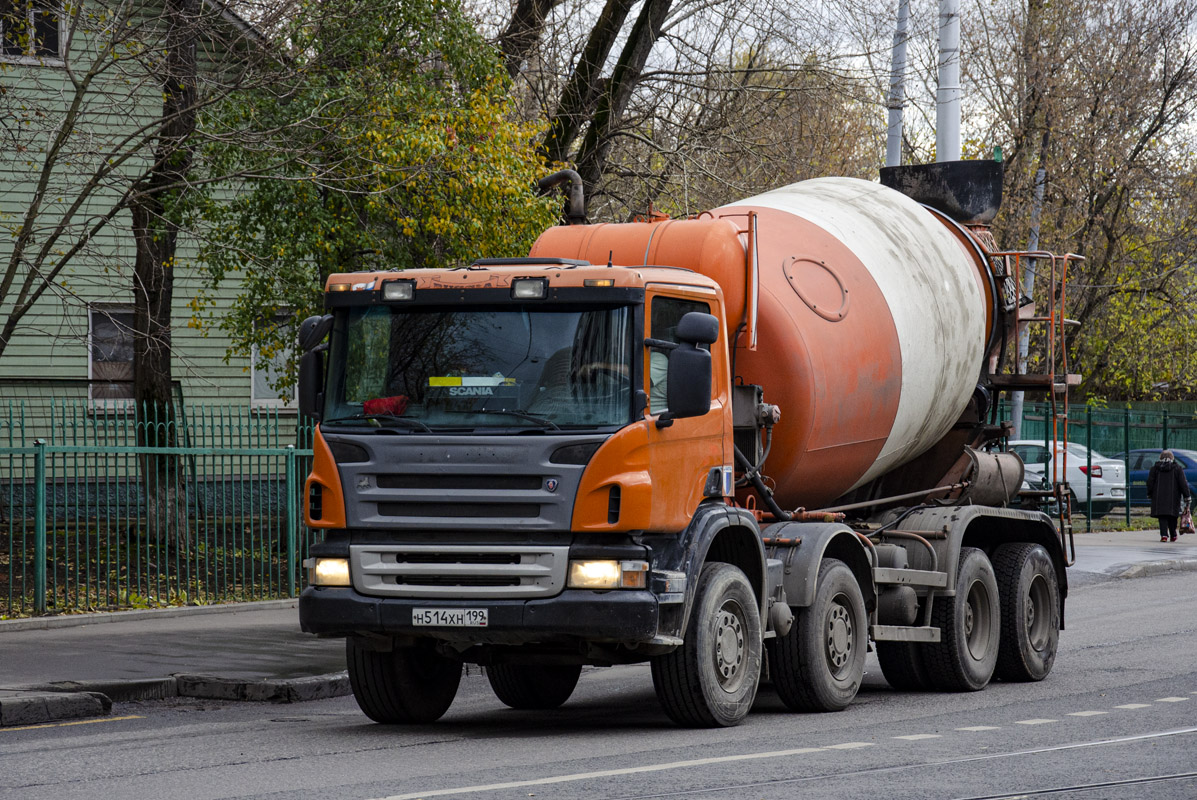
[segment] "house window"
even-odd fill
[[[133,333],[134,317],[133,310],[126,306],[92,306],[89,311],[89,396],[91,400],[111,405],[122,405],[130,403],[134,397],[133,386]]]
[[[260,367],[262,352],[258,346],[254,345],[251,361],[251,405],[255,407],[296,408],[296,389],[293,385],[282,397],[279,390],[274,388],[285,375],[294,349],[293,341],[296,334],[293,314],[289,312],[280,312],[257,324],[278,328],[283,332],[288,345],[268,353],[265,365]]]
[[[60,61],[62,56],[62,46],[64,39],[62,5],[55,0],[0,0],[0,60],[22,63],[40,63],[45,60]]]

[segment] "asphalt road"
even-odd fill
[[[645,666],[587,670],[571,702],[553,713],[511,711],[495,700],[484,677],[473,670],[444,720],[427,727],[389,728],[369,723],[349,697],[287,706],[190,701],[117,704],[112,717],[76,724],[0,730],[0,797],[24,800],[87,798],[354,798],[648,798],[954,798],[1044,797],[1075,799],[1197,798],[1197,572],[1081,584],[1072,592],[1055,672],[1039,685],[993,684],[983,692],[968,694],[898,693],[889,689],[871,657],[865,690],[846,712],[827,715],[789,714],[766,688],[744,726],[723,730],[678,730],[659,711]]]

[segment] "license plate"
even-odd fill
[[[488,627],[488,609],[434,608],[417,608],[412,610],[412,625],[417,626],[462,627]]]

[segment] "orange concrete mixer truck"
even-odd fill
[[[346,638],[351,689],[365,714],[382,723],[425,723],[446,713],[466,663],[481,664],[500,702],[521,709],[551,709],[568,701],[583,667],[649,662],[657,696],[668,717],[687,726],[734,726],[749,712],[763,675],[792,710],[833,711],[849,706],[860,687],[867,653],[874,647],[885,677],[897,689],[979,691],[993,679],[1036,682],[1051,672],[1064,617],[1068,532],[1039,510],[1019,507],[1024,464],[1000,446],[1007,431],[994,411],[998,395],[1013,387],[1060,393],[1076,376],[1009,374],[1021,296],[1012,274],[1018,254],[997,252],[986,228],[1000,200],[1000,164],[954,162],[892,169],[881,184],[839,177],[805,181],[684,219],[554,227],[521,259],[481,259],[459,268],[335,274],[326,281],[326,311],[301,325],[300,407],[319,421],[306,491],[306,523],[326,534],[311,550],[299,614],[304,631]],[[576,190],[570,216],[581,216]]]

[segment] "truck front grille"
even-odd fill
[[[419,598],[529,598],[554,596],[564,588],[569,552],[568,546],[418,545],[352,545],[350,551],[352,580],[356,589],[365,595]]]
[[[378,504],[379,515],[384,517],[441,518],[538,518],[541,506],[535,503],[435,502],[391,502]]]

